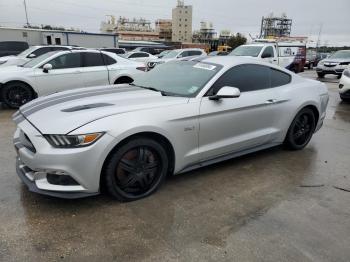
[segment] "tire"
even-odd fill
[[[107,161],[104,169],[105,186],[110,195],[122,202],[128,202],[138,200],[146,197],[154,193],[161,185],[164,181],[168,172],[169,162],[167,153],[163,146],[157,142],[149,138],[137,137],[124,144],[114,152],[112,154]]]
[[[316,126],[316,121],[314,113],[311,109],[307,108],[303,108],[297,115],[294,119],[288,131],[284,144],[291,150],[301,150],[306,147],[309,143],[314,133]]]
[[[7,84],[2,88],[1,93],[2,99],[5,104],[10,108],[16,109],[35,98],[34,93],[31,87],[28,85],[24,83],[20,82],[13,82]]]
[[[125,77],[121,77],[117,79],[114,83],[115,84],[129,84],[133,82],[134,80],[132,78],[124,76]]]
[[[340,96],[341,100],[347,103],[350,103],[350,98],[347,98]]]
[[[317,73],[318,77],[320,78],[324,78],[325,76],[325,74],[323,73]]]

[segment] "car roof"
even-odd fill
[[[185,48],[181,49],[176,49],[172,51],[192,51],[190,50],[197,51],[203,51],[204,53],[204,50],[199,48]]]
[[[244,64],[255,64],[264,65],[269,67],[278,69],[278,70],[286,72],[290,74],[291,72],[287,70],[286,69],[276,65],[262,61],[256,58],[247,57],[233,56],[208,56],[203,58],[197,59],[193,59],[193,61],[203,62],[217,64],[221,65],[226,68],[229,68],[237,65]]]
[[[146,52],[140,51],[132,51],[127,53],[128,55],[138,53],[150,54],[149,55],[151,54]]]

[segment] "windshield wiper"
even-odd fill
[[[166,92],[152,87],[143,86],[139,85],[136,85],[132,83],[129,84],[129,85],[138,87],[149,90],[161,93],[162,96],[171,96],[171,93]]]

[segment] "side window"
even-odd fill
[[[51,52],[51,47],[44,47],[40,48],[32,52],[29,56],[32,54],[34,54],[36,58],[37,57],[38,57],[49,52]]]
[[[272,46],[267,46],[269,47],[266,47],[262,55],[262,58],[267,58],[274,57],[274,51]]]
[[[105,65],[111,65],[117,63],[117,61],[111,57],[105,54],[102,54],[102,55],[104,62]]]
[[[177,57],[181,58],[190,56],[190,51],[184,51]]]
[[[249,64],[241,65],[234,67],[230,69],[220,77],[209,92],[208,95],[215,95],[221,88],[225,86],[229,86],[239,88],[241,92],[246,92],[259,90],[266,89],[271,87],[270,82],[270,68],[265,66]]]
[[[129,58],[138,58],[149,57],[149,55],[145,53],[136,53],[132,54]]]
[[[286,73],[273,68],[270,68],[271,74],[271,87],[276,87],[286,85],[290,83],[291,81],[291,77],[290,75]]]
[[[68,50],[68,48],[62,47],[51,47],[51,51],[57,51],[64,50]]]
[[[86,67],[92,67],[101,66],[105,66],[105,64],[102,57],[101,53],[82,53],[83,55],[83,66]]]
[[[190,56],[198,56],[202,55],[202,52],[200,51],[190,51]]]
[[[49,63],[52,65],[53,69],[64,69],[81,67],[81,57],[80,53],[70,53],[62,55],[61,55],[51,60]]]

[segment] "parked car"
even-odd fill
[[[329,54],[327,53],[316,53],[316,51],[308,51],[306,57],[305,67],[309,68],[307,69],[312,69],[317,66],[320,61],[328,57]]]
[[[342,76],[340,80],[339,86],[340,98],[344,101],[350,102],[350,66],[348,66],[347,69],[344,70]]]
[[[0,60],[0,66],[2,67],[7,66],[18,65],[22,65],[32,59],[53,51],[70,50],[74,49],[77,47],[69,46],[33,46],[25,50],[16,56],[9,56],[1,57]]]
[[[157,55],[164,51],[169,49],[171,47],[167,48],[169,47],[138,47],[136,48],[135,49],[131,51],[134,52],[145,52],[153,55]]]
[[[170,50],[164,50],[166,51],[162,51],[160,54],[156,55],[158,58],[162,58],[167,54],[172,51]]]
[[[27,42],[19,41],[4,41],[0,42],[0,57],[15,55],[17,55],[25,50],[29,48],[29,46]]]
[[[230,52],[224,51],[214,51],[210,53],[209,52],[208,56],[225,56],[229,55]]]
[[[227,57],[211,57],[193,61],[174,61],[158,66],[150,72],[137,76],[132,86],[106,87],[73,90],[37,99],[20,108],[13,118],[18,125],[14,137],[14,145],[17,149],[17,171],[19,176],[32,192],[71,199],[99,194],[101,187],[106,188],[111,195],[122,201],[132,201],[148,196],[156,191],[169,174],[178,174],[235,157],[282,144],[293,150],[300,150],[307,146],[314,133],[320,129],[325,118],[327,105],[329,98],[326,85],[318,81],[305,79],[277,66],[249,58]]]
[[[126,53],[125,49],[121,48],[102,48],[98,50],[102,51],[109,52],[119,55],[125,55]]]
[[[203,57],[207,56],[207,54],[204,50],[196,48],[188,48],[184,49],[179,49],[173,50],[170,52],[166,54],[160,59],[155,59],[149,62],[148,64],[148,68],[151,69],[155,67],[157,65],[165,63],[176,60],[186,59],[190,57]]]
[[[266,40],[260,40],[254,43],[240,46],[233,50],[230,54],[231,56],[235,56],[252,57],[274,64],[278,65],[296,73],[304,71],[304,67],[306,58],[306,44],[298,42],[273,42]]]
[[[316,69],[317,74],[319,78],[323,78],[323,77],[328,74],[337,75],[339,79],[340,78],[344,70],[350,63],[350,50],[340,50],[331,55],[330,57],[320,61]]]
[[[130,60],[135,61],[142,62],[146,63],[152,60],[158,59],[157,58],[157,57],[145,52],[130,52],[122,56]]]
[[[91,50],[72,50],[68,51],[54,52],[47,53],[28,62],[22,66],[13,66],[5,67],[0,70],[0,100],[12,108],[17,108],[37,97],[43,96],[62,91],[82,87],[87,87],[101,85],[128,83],[133,82],[133,76],[146,69],[144,64],[130,61],[109,52],[103,52]]]

